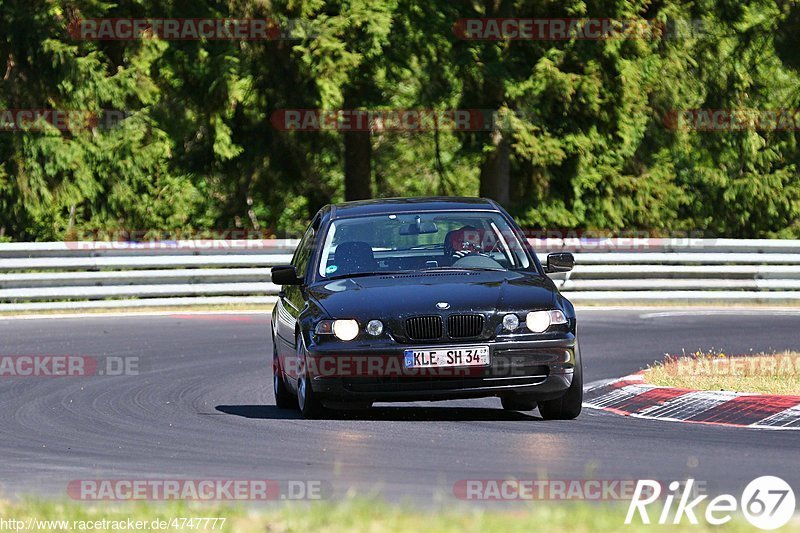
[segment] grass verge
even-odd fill
[[[516,531],[523,532],[586,532],[601,531],[652,532],[655,526],[641,524],[638,516],[629,526],[623,525],[628,505],[593,505],[582,503],[533,502],[529,505],[506,508],[457,505],[434,511],[423,511],[410,505],[390,506],[384,503],[365,500],[349,500],[338,503],[315,503],[277,504],[267,507],[188,504],[184,502],[128,505],[93,505],[77,502],[30,501],[0,503],[0,514],[8,527],[13,525],[8,520],[17,520],[36,531],[65,531],[64,525],[73,530],[124,531],[126,527],[114,527],[113,521],[138,520],[152,525],[144,530],[153,530],[153,520],[163,521],[161,531],[194,530],[237,532],[360,531],[373,533],[419,531],[452,532]],[[705,524],[699,512],[700,525],[690,525],[684,516],[681,526],[668,525],[669,531],[718,532],[720,527]],[[753,527],[740,516],[736,516],[725,527],[726,532],[752,531]],[[798,522],[796,518],[779,531],[797,530]],[[198,519],[217,518],[216,527],[211,527],[213,520],[206,523]],[[658,521],[658,508],[651,511],[651,520]]]
[[[800,353],[787,351],[782,353],[768,354],[762,353],[743,356],[728,356],[723,353],[709,353],[697,352],[693,354],[676,357],[668,357],[663,361],[649,367],[644,375],[646,382],[655,385],[697,390],[742,392],[781,395],[800,395]]]

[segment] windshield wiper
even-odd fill
[[[498,268],[480,267],[449,267],[455,270],[467,270],[480,271],[503,272],[508,271],[508,269],[502,267]]]
[[[404,274],[407,272],[401,271],[380,271],[376,272],[356,272],[334,276],[326,277],[325,280],[331,280],[352,278],[373,276],[388,275]]]

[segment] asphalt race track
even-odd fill
[[[4,497],[36,493],[65,498],[68,481],[79,479],[161,478],[286,479],[327,481],[339,498],[352,489],[363,495],[377,495],[391,502],[406,500],[422,503],[452,498],[453,483],[465,479],[540,478],[571,480],[586,478],[684,480],[689,477],[705,482],[710,493],[740,493],[747,482],[761,475],[779,475],[795,487],[800,486],[800,432],[741,429],[635,419],[588,409],[575,421],[542,421],[535,410],[528,414],[501,411],[499,399],[383,405],[335,420],[307,421],[272,405],[268,315],[190,315],[12,320],[0,318],[0,355],[65,355],[138,357],[140,375],[61,377],[3,377],[0,392],[0,481]],[[586,382],[625,375],[665,354],[714,347],[729,353],[764,350],[800,349],[800,312],[773,313],[761,310],[707,314],[652,316],[653,311],[584,310],[578,313]]]

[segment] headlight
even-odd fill
[[[533,332],[540,333],[545,331],[553,324],[565,324],[567,321],[563,312],[559,310],[551,310],[547,311],[534,311],[527,314],[526,320],[526,324],[529,330]]]
[[[335,320],[333,324],[333,332],[336,337],[344,341],[349,341],[355,339],[359,332],[359,327],[357,321],[353,320]]]
[[[383,323],[379,320],[372,320],[367,323],[366,330],[368,334],[375,336],[379,336],[383,331]]]
[[[506,314],[503,318],[502,324],[505,329],[509,331],[513,331],[517,329],[519,325],[519,319],[516,314]]]
[[[355,339],[359,332],[359,326],[356,320],[349,319],[347,320],[324,320],[319,322],[315,329],[315,333],[320,334],[333,334],[342,341],[349,341]]]

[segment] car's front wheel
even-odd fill
[[[326,409],[316,395],[311,385],[308,369],[306,363],[306,355],[304,344],[301,337],[298,334],[297,343],[298,357],[300,360],[301,371],[299,373],[297,385],[297,403],[303,417],[307,419],[314,419],[323,417],[326,413]]]
[[[539,402],[538,406],[541,416],[546,420],[567,420],[576,418],[581,413],[583,394],[582,365],[579,346],[576,339],[575,354],[575,365],[573,373],[572,383],[565,394],[559,398],[551,400]]]

